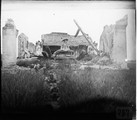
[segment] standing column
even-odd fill
[[[127,45],[126,40],[126,34],[127,20],[128,18],[126,14],[123,18],[116,22],[115,26],[114,35],[113,47],[112,52],[112,60],[113,58],[114,62],[119,63],[125,63],[125,59],[127,58],[127,54],[126,43]]]
[[[16,63],[16,55],[17,57],[16,52],[16,38],[18,34],[18,30],[16,28],[14,24],[14,21],[12,19],[8,19],[5,25],[2,30],[2,52],[3,50],[2,59],[2,66],[5,67],[11,65],[15,65]]]
[[[136,10],[132,9],[131,8],[130,13],[128,17],[128,21],[127,32],[127,60],[130,61],[135,61],[136,59],[136,39],[135,26],[136,26],[135,23],[135,11]]]

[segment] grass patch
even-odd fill
[[[48,75],[48,71],[52,71],[56,73],[57,77],[57,79],[61,81],[58,86],[59,88],[60,99],[59,104],[60,102],[61,107],[67,107],[78,104],[84,101],[91,101],[92,105],[88,102],[81,103],[87,106],[89,105],[94,106],[94,104],[100,104],[96,102],[96,100],[100,101],[101,100],[102,101],[100,106],[104,106],[102,107],[109,106],[107,103],[107,100],[109,104],[114,103],[114,108],[116,107],[115,104],[118,102],[115,100],[125,101],[135,108],[136,94],[136,71],[132,70],[107,70],[103,69],[87,68],[83,70],[78,69],[76,70],[72,69],[70,61],[58,61],[58,64],[56,68],[52,67],[51,61],[47,61],[46,64],[47,68],[42,69],[37,72],[30,70],[31,71],[24,70],[26,71],[19,70],[15,74],[11,74],[6,72],[2,72],[2,107],[5,108],[26,108],[30,107],[31,108],[40,106],[46,108],[46,105],[50,100],[48,87],[44,87],[44,81],[45,75]],[[97,110],[103,108],[99,106]],[[94,108],[97,106],[93,107]]]
[[[135,103],[135,87],[136,89],[135,82],[135,72],[131,71],[123,70],[102,70],[90,68],[86,68],[88,69],[76,71],[76,73],[70,70],[70,74],[62,71],[60,74],[61,74],[61,81],[60,90],[61,94],[63,94],[65,99],[67,98],[69,99],[67,100],[63,100],[69,103],[75,101],[79,101],[81,99],[86,99],[92,98],[98,96],[106,97],[110,98],[114,98],[122,100],[127,100],[127,101]],[[69,100],[71,98],[75,98],[71,100]],[[71,97],[69,97],[70,95],[71,93]]]
[[[70,107],[70,111],[74,111],[71,109],[77,109],[77,110],[82,108],[82,111],[86,109],[82,106],[88,106],[87,110],[94,112],[100,112],[98,111],[106,112],[110,112],[110,109],[115,110],[116,110],[116,108],[121,106],[123,107],[127,106],[132,108],[131,109],[135,111],[136,97],[135,92],[136,94],[136,75],[135,71],[129,70],[104,70],[92,68],[87,68],[84,70],[80,70],[74,71],[70,68],[67,72],[63,71],[60,71],[59,75],[60,75],[61,82],[59,86],[59,90],[61,97],[61,102],[62,106],[69,109]],[[93,109],[91,111],[90,107],[91,108]],[[93,108],[91,107],[94,106]]]
[[[46,91],[43,85],[44,81],[44,77],[39,73],[37,73],[34,71],[22,71],[20,70],[15,74],[2,73],[2,108],[15,109],[15,111],[19,109],[25,109],[42,106],[46,104],[45,103],[49,101],[48,98],[48,91]]]

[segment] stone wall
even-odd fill
[[[29,41],[28,43],[28,37],[23,33],[21,33],[18,37],[18,57],[21,58],[23,53],[24,53],[25,50],[28,50],[28,45]]]
[[[126,29],[128,22],[127,24],[127,19],[128,19],[127,15],[125,16],[121,19],[116,22],[115,27],[114,34],[114,38],[112,52],[111,57],[114,61],[119,63],[120,62],[125,62],[126,57],[127,59],[127,55],[126,40]]]
[[[106,53],[110,55],[110,57],[114,62],[121,63],[125,62],[126,57],[127,58],[126,41],[126,29],[128,22],[128,17],[126,14],[123,18],[117,21],[116,21],[115,25],[105,26],[102,34],[100,38],[100,43],[99,50],[101,50]]]
[[[17,31],[15,24],[14,26],[14,21],[12,19],[8,19],[5,25],[2,29],[2,52],[3,50],[2,59],[2,66],[5,67],[7,66],[16,64],[16,53],[17,55],[16,50],[16,38],[18,34],[18,29]]]
[[[111,26],[106,25],[105,27],[104,25],[104,29],[101,35],[100,39],[100,43],[99,50],[100,50],[108,54],[111,54],[112,50],[111,52],[113,46],[114,32],[114,30],[115,26],[113,25],[109,25]]]
[[[31,53],[35,53],[36,49],[35,50],[35,45],[31,42],[29,42],[28,45],[28,51]]]

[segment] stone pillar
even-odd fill
[[[15,65],[16,63],[16,38],[18,34],[18,30],[16,28],[14,24],[14,21],[12,19],[8,19],[5,25],[2,30],[2,52],[3,50],[2,59],[2,66],[5,67],[11,65]]]
[[[128,14],[128,19],[127,34],[127,61],[135,61],[136,59],[136,35],[135,31],[136,27],[135,20],[135,11],[136,10],[132,9],[130,10],[130,14]]]
[[[112,59],[115,61],[113,62],[120,63],[125,63],[125,59],[127,58],[127,54],[126,43],[126,33],[127,21],[128,17],[127,15],[123,17],[123,18],[116,22],[115,26],[114,35],[113,47],[112,52]]]

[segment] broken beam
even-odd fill
[[[80,30],[78,29],[74,37],[77,37],[79,33]]]
[[[81,32],[90,45],[94,48],[94,49],[99,55],[99,50],[94,47],[94,46],[89,40],[86,36],[82,29],[81,28],[75,20],[74,21],[77,26],[79,31],[81,31]],[[78,32],[78,31],[77,30],[77,32]],[[76,35],[77,35],[77,34],[76,33]]]

